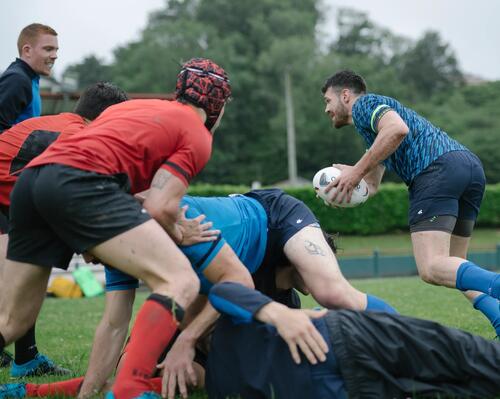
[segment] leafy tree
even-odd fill
[[[409,51],[394,57],[392,63],[399,71],[399,77],[411,90],[414,94],[414,98],[426,98],[440,91],[447,91],[459,86],[463,83],[463,77],[458,67],[458,63],[454,53],[448,44],[443,42],[438,32],[429,31],[424,34]]]
[[[63,75],[75,78],[77,82],[77,87],[79,91],[99,81],[107,81],[111,80],[112,74],[110,70],[110,66],[107,65],[101,60],[94,55],[86,56],[81,63],[68,66]]]
[[[500,104],[500,82],[476,86],[465,86],[454,52],[436,32],[428,32],[415,42],[397,35],[369,20],[366,13],[342,8],[337,15],[338,39],[320,46],[317,35],[322,13],[320,0],[259,0],[237,2],[229,0],[167,0],[164,7],[152,14],[139,39],[114,50],[114,61],[108,66],[92,55],[67,70],[81,77],[83,85],[102,79],[110,80],[131,92],[173,92],[180,63],[196,56],[209,57],[224,67],[230,76],[234,100],[227,105],[223,123],[215,135],[212,159],[197,180],[209,183],[226,183],[249,184],[256,179],[268,185],[287,179],[286,116],[284,93],[284,70],[290,71],[295,112],[298,170],[300,176],[311,178],[318,169],[334,162],[354,164],[364,152],[364,142],[352,127],[336,130],[325,115],[320,89],[326,79],[340,69],[352,69],[364,76],[370,91],[394,97],[424,116],[477,153],[483,161],[489,182],[500,182],[500,171],[495,158],[500,151],[500,121],[496,118]],[[387,180],[396,179],[392,174]]]

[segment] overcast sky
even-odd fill
[[[107,61],[112,61],[112,48],[138,38],[141,30],[146,24],[148,13],[163,6],[165,0],[27,0],[17,1],[2,0],[0,11],[0,36],[2,40],[0,55],[0,72],[17,56],[16,42],[20,30],[29,23],[38,22],[50,25],[59,33],[59,56],[54,70],[56,77],[60,75],[67,65],[81,61],[84,57],[93,53]],[[366,11],[370,19],[381,26],[389,28],[392,32],[404,35],[415,39],[420,37],[425,30],[437,30],[443,38],[455,51],[462,71],[493,80],[500,80],[500,2],[496,0],[416,0],[411,2],[399,0],[359,0],[353,1],[323,0],[329,7],[328,17],[332,19],[330,34],[334,35],[334,13],[336,7],[348,7]]]

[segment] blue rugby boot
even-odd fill
[[[145,392],[144,392],[140,395],[133,399],[161,399],[161,396],[155,392],[149,391]],[[115,399],[115,397],[112,391],[108,391],[105,396],[105,399]],[[1,396],[0,399],[2,399]]]
[[[11,383],[7,384],[0,384],[0,399],[20,399],[26,397],[26,383]]]
[[[16,378],[31,377],[35,376],[50,375],[59,375],[59,376],[72,374],[70,370],[63,368],[55,364],[51,359],[46,356],[42,354],[38,353],[34,359],[28,362],[19,365],[14,362],[12,363],[11,372],[11,377]]]

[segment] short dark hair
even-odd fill
[[[324,85],[321,90],[324,95],[329,88],[340,89],[347,88],[351,90],[356,94],[364,94],[367,90],[366,83],[363,77],[350,70],[343,70],[334,74],[334,75],[327,79]]]
[[[50,26],[38,23],[33,23],[23,28],[19,35],[17,44],[18,50],[20,57],[22,54],[22,50],[23,46],[27,43],[33,44],[39,36],[43,34],[47,34],[57,36],[57,32],[52,28]]]
[[[333,234],[329,233],[322,229],[321,228],[324,237],[326,241],[332,250],[336,255],[337,251],[336,240],[338,237],[338,232],[337,234]]]
[[[86,119],[93,120],[99,116],[106,108],[112,105],[128,100],[127,94],[120,88],[108,82],[99,82],[87,88],[81,95],[75,107],[74,112]]]

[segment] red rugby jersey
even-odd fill
[[[30,167],[54,163],[61,164],[84,170],[110,175],[121,174],[128,176],[132,194],[148,189],[155,173],[160,168],[164,168],[188,185],[190,180],[201,171],[211,156],[212,135],[205,127],[201,118],[190,106],[174,101],[154,100],[131,100],[109,107],[80,134],[56,143],[27,166]]]
[[[73,113],[60,113],[62,114],[31,118],[17,124],[0,134],[0,206],[10,207],[10,201],[9,196],[18,175],[11,175],[18,172],[22,169],[34,158],[43,152],[51,143],[60,138],[69,136],[82,130],[86,125],[82,117]]]

